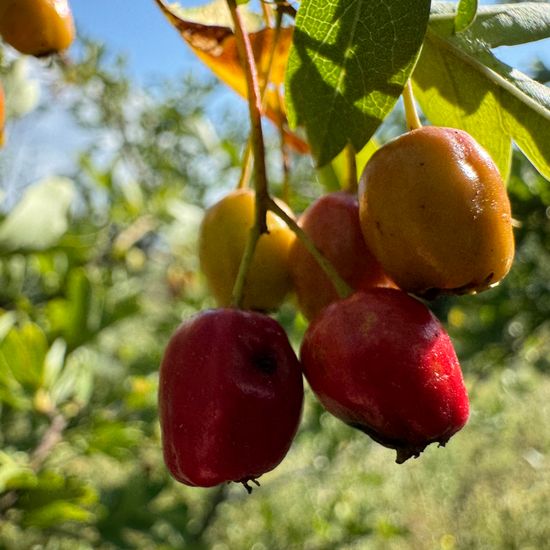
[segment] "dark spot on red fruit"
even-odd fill
[[[252,363],[257,369],[266,374],[270,375],[275,373],[277,369],[277,356],[270,350],[264,350],[256,353],[252,358]]]
[[[378,231],[382,234],[383,234],[381,227],[381,223],[379,221],[375,221],[375,224]]]

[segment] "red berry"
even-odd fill
[[[421,303],[399,290],[379,288],[356,293],[347,299],[330,304],[308,328],[301,348],[301,357],[305,375],[314,392],[328,411],[348,424],[363,431],[380,443],[397,451],[397,462],[401,463],[413,456],[417,457],[429,443],[436,442],[444,445],[450,437],[465,425],[469,412],[469,403],[459,363],[449,337],[435,316]]]
[[[229,481],[248,482],[275,468],[287,453],[299,424],[303,398],[303,387],[300,365],[281,326],[271,318],[262,314],[231,309],[218,309],[200,313],[182,324],[172,337],[165,352],[160,371],[159,401],[164,457],[167,467],[177,480],[188,485],[208,487]]]
[[[303,214],[300,219],[300,225],[323,255],[332,263],[342,278],[355,290],[371,288],[377,286],[394,286],[384,273],[380,265],[367,247],[362,233],[359,216],[359,204],[356,196],[345,192],[333,192],[325,195],[315,201]],[[306,249],[299,239],[295,239],[290,251],[289,262],[294,285],[300,308],[306,317],[311,320],[326,306],[339,298],[334,286],[313,257]]]

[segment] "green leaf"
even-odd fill
[[[36,476],[30,467],[22,463],[3,451],[0,451],[0,494],[6,491],[17,489],[30,488],[36,486],[37,482]]]
[[[512,138],[543,176],[550,180],[550,90],[519,72],[500,62],[481,41],[468,38],[469,30],[454,37],[443,37],[432,31],[428,32],[421,55],[414,74],[415,94],[426,116],[433,124],[451,126],[467,131],[488,150],[499,168],[504,179],[509,177],[511,158],[511,144]]]
[[[46,388],[51,388],[61,373],[65,360],[65,355],[67,346],[64,340],[58,337],[53,343],[46,355],[44,367],[44,384]]]
[[[6,365],[16,381],[24,387],[35,390],[42,386],[45,360],[48,348],[47,340],[43,331],[36,325],[32,323],[25,323],[19,328],[13,328],[0,344],[0,370],[6,372]]]
[[[22,199],[15,207],[0,226],[0,251],[29,250],[43,250],[55,245],[61,236],[67,231],[69,211],[75,195],[74,185],[70,179],[56,177],[47,179],[31,186],[27,191]]]
[[[84,523],[93,521],[95,516],[91,509],[97,503],[97,494],[91,486],[76,478],[67,478],[52,472],[44,472],[38,476],[36,487],[27,490],[21,491],[17,506],[23,511],[23,524],[30,527],[48,528],[67,522],[80,522]]]
[[[0,341],[3,340],[15,325],[17,321],[17,314],[14,312],[3,312],[0,316]]]
[[[473,22],[475,18],[478,6],[477,0],[460,0],[458,5],[454,23],[454,28],[455,32],[461,32],[467,29]]]
[[[10,67],[9,72],[3,76],[2,83],[4,87],[6,99],[6,111],[9,119],[23,117],[32,111],[37,107],[40,97],[40,85],[38,81],[29,77],[30,69],[30,64],[27,56],[17,57]]]
[[[487,46],[491,48],[502,46],[512,46],[540,40],[550,37],[550,4],[544,3],[525,2],[520,4],[501,4],[493,6],[481,6],[478,10],[476,18],[466,32],[467,37],[472,40],[481,40]],[[433,2],[432,7],[432,17],[429,25],[441,35],[450,36],[455,32],[455,5],[447,2]]]
[[[345,188],[348,180],[348,166],[345,149],[329,163],[317,170],[317,176],[320,182],[328,192],[337,191]],[[377,140],[371,139],[367,144],[356,156],[357,177],[360,177],[367,162],[374,153],[379,147]]]
[[[84,406],[89,402],[93,389],[93,369],[92,365],[99,360],[90,351],[84,348],[79,348],[69,356],[63,369],[58,378],[52,386],[50,393],[53,403],[59,405],[71,399],[77,402],[78,405]]]
[[[286,78],[286,96],[289,119],[293,125],[304,124],[318,166],[323,166],[335,157],[350,142],[356,150],[361,150],[390,111],[399,97],[417,58],[427,26],[430,2],[426,0],[305,0],[300,4]]]

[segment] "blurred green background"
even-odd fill
[[[214,120],[205,112],[218,90],[213,82],[184,77],[138,87],[127,78],[124,64],[95,43],[85,42],[78,58],[68,62],[36,63],[4,53],[0,56],[0,76],[8,97],[8,148],[0,154],[0,372],[0,548],[8,549],[278,549],[550,549],[550,187],[518,153],[509,187],[517,229],[517,254],[513,270],[503,284],[477,297],[441,298],[430,306],[446,325],[456,345],[472,401],[471,421],[443,450],[431,445],[419,459],[396,466],[394,454],[326,414],[308,391],[301,428],[288,457],[276,470],[260,478],[261,487],[248,496],[240,484],[207,490],[184,487],[172,481],[162,463],[156,403],[158,365],[169,336],[182,319],[213,304],[197,266],[196,237],[204,207],[236,185],[246,128],[242,123],[242,108],[218,112]],[[291,206],[298,212],[324,191],[308,159],[293,158]],[[306,325],[290,300],[277,315],[297,348]],[[275,192],[283,185],[276,134],[268,133],[270,172]],[[41,131],[46,152],[57,146],[57,157],[48,164],[40,145],[25,146],[25,136]],[[381,139],[400,131],[399,112],[382,129]]]

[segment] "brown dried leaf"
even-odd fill
[[[174,7],[166,4],[161,0],[156,0],[163,13],[202,62],[221,80],[244,98],[248,97],[245,75],[239,58],[236,40],[233,30],[227,26],[208,25],[182,18]],[[286,142],[300,153],[309,153],[309,147],[301,138],[288,130],[284,102],[279,100],[277,87],[281,86],[284,82],[287,60],[292,40],[293,28],[285,27],[280,30],[269,76],[269,83],[264,100],[265,115],[278,125],[283,126]],[[265,28],[249,34],[260,78],[260,86],[264,89],[266,74],[276,33],[275,29]]]

